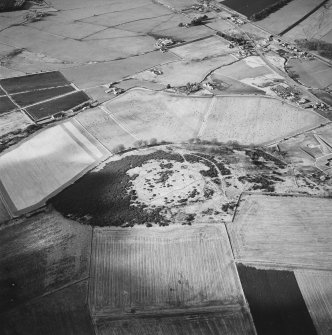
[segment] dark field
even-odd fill
[[[44,297],[39,298],[0,315],[1,335],[25,334],[34,335],[66,335],[70,334],[89,335],[93,335],[94,333],[86,302],[87,286],[87,282],[82,282],[56,292]]]
[[[13,100],[22,107],[37,103],[55,97],[71,92],[75,90],[72,86],[68,85],[68,86],[59,87],[47,89],[40,90],[31,92],[23,93],[12,95]]]
[[[94,226],[119,226],[128,222],[130,224],[143,224],[149,222],[158,222],[163,226],[165,220],[159,213],[161,209],[157,208],[151,213],[144,212],[142,206],[135,207],[129,205],[138,197],[134,194],[128,194],[126,189],[130,187],[131,177],[126,174],[129,169],[143,165],[147,161],[151,159],[165,159],[179,161],[183,161],[182,157],[177,154],[171,154],[160,150],[150,154],[141,156],[135,155],[126,157],[118,161],[109,162],[101,171],[88,173],[75,183],[64,190],[49,201],[56,209],[66,216],[82,222],[87,222]]]
[[[33,106],[26,109],[29,114],[36,121],[49,117],[59,112],[66,111],[88,101],[90,99],[83,91],[78,91],[67,96],[58,98],[47,102],[38,104]]]
[[[238,0],[226,0],[220,3],[248,17],[256,13],[277,2],[279,1],[277,0],[256,0],[252,1]]]
[[[0,97],[0,115],[5,113],[9,112],[14,109],[17,108],[13,102],[6,96],[2,96],[4,97]]]
[[[267,334],[272,335],[317,335],[310,316],[299,288],[293,272],[289,271],[267,270],[261,270],[239,264],[238,269],[241,281],[245,295],[248,301],[258,335],[263,335]]]
[[[9,78],[0,80],[0,85],[2,85],[5,90],[10,94],[16,93],[36,90],[45,88],[49,88],[68,85],[69,83],[65,77],[58,71],[53,71],[55,72],[50,72],[31,75],[26,76]]]
[[[0,96],[3,95],[5,95],[5,93],[1,87],[0,88]]]
[[[86,277],[88,273],[90,250],[92,231],[91,227],[85,226],[65,219],[57,213],[53,212],[48,214],[41,214],[1,230],[0,243],[0,313],[15,307],[45,293]]]

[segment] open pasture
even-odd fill
[[[136,138],[128,133],[128,131],[123,129],[120,125],[103,110],[99,108],[96,108],[91,110],[87,110],[83,112],[78,114],[75,118],[85,128],[98,140],[106,147],[111,151],[115,148],[121,144],[127,148],[133,145],[136,140]]]
[[[194,227],[184,227],[178,226],[166,227],[161,230],[157,228],[134,228],[130,230],[111,228],[96,228],[94,232],[90,294],[90,306],[92,313],[98,316],[125,313],[135,310],[136,315],[149,311],[168,310],[173,308],[180,309],[192,307],[216,306],[216,307],[240,305],[244,304],[242,293],[226,231],[224,225],[199,225]]]
[[[27,113],[36,121],[40,121],[40,120],[48,118],[57,113],[66,111],[78,106],[89,101],[90,99],[87,94],[82,91],[75,91],[75,92],[58,97],[54,99],[39,103],[26,108]]]
[[[181,61],[173,62],[155,67],[161,70],[162,74],[158,75],[154,74],[149,70],[139,73],[133,76],[133,78],[146,81],[155,82],[161,84],[165,86],[169,84],[173,87],[186,85],[189,82],[193,83],[196,82],[200,82],[212,71],[216,68],[232,63],[236,60],[230,55],[224,55],[226,56],[216,57],[216,58],[198,61]],[[143,83],[140,85],[144,85]]]
[[[57,191],[89,169],[108,154],[104,148],[75,121],[68,121],[61,124],[38,133],[14,149],[6,153],[0,157],[0,180],[1,190],[5,197],[5,200],[14,214],[20,213],[41,205],[52,194]]]
[[[329,335],[332,328],[332,273],[323,271],[297,270],[295,272],[296,279],[309,311],[317,331],[318,335]]]
[[[54,211],[43,214],[39,214],[28,219],[22,220],[9,226],[1,227],[0,246],[0,265],[1,269],[0,276],[0,313],[1,313],[37,297],[79,280],[86,278],[88,274],[92,233],[92,228],[64,218]]]
[[[143,55],[140,55],[136,57],[130,57],[126,59],[118,60],[110,62],[100,63],[65,69],[61,71],[68,79],[82,89],[84,89],[105,84],[122,79],[128,76],[160,64],[162,64],[177,60],[178,58],[174,55],[170,53],[162,53],[157,51]]]
[[[249,305],[256,329],[258,334],[267,334],[272,335],[291,334],[316,335],[316,332],[297,283],[294,273],[290,271],[268,270],[249,267],[239,264],[238,269],[245,295]]]
[[[297,25],[292,29],[282,36],[292,42],[299,39],[306,39],[310,40],[312,39],[316,39],[330,43],[332,43],[332,23],[332,10],[331,1],[325,5],[320,8],[303,21]]]
[[[234,222],[228,225],[231,241],[236,259],[242,262],[249,263],[288,267],[300,267],[331,270],[332,268],[330,260],[332,256],[331,200],[327,198],[304,197],[298,196],[276,196],[256,195],[250,194],[243,198],[236,214]]]
[[[323,2],[323,0],[293,0],[275,12],[271,14],[262,20],[258,21],[257,24],[268,31],[274,34],[278,34],[282,32],[296,22],[301,19],[317,6],[318,4]]]
[[[318,59],[310,60],[306,60],[292,59],[288,61],[287,65],[290,71],[296,75],[296,79],[303,84],[308,87],[321,89],[326,87],[332,84],[332,80],[331,75],[332,67],[323,62]]]
[[[194,137],[200,126],[204,112],[209,106],[211,99],[207,98],[193,98],[184,96],[180,96],[159,92],[155,92],[142,89],[134,89],[118,98],[114,99],[106,104],[106,107],[112,117],[118,124],[139,139],[148,140],[155,138],[159,141],[163,140],[174,142],[184,141]],[[102,143],[102,139],[99,139]]]
[[[234,53],[234,49],[229,49],[228,46],[229,43],[225,40],[217,36],[212,36],[207,38],[181,46],[172,48],[172,52],[174,53],[183,59],[192,60],[198,60]]]
[[[87,281],[66,288],[44,297],[41,297],[4,313],[0,315],[1,330],[3,335],[24,334],[35,335],[46,334],[50,335],[69,334],[93,335],[94,332],[86,302]]]
[[[235,140],[243,144],[262,144],[294,133],[301,132],[325,122],[325,119],[309,111],[300,109],[287,104],[276,99],[262,97],[248,96],[236,96],[232,97],[218,97],[216,103],[210,108],[209,113],[206,118],[206,124],[201,135],[202,139],[211,140],[216,137],[219,141],[226,142],[230,140]]]
[[[128,318],[124,318],[120,320],[112,320],[109,318],[97,318],[95,322],[98,335],[106,335],[110,334],[119,335],[136,335],[140,334],[149,335],[203,335],[216,335],[220,334],[227,335],[252,335],[256,334],[254,328],[249,312],[245,309],[234,308],[220,312],[213,312],[201,310],[196,312],[184,312],[179,315],[159,316],[151,316],[133,319]]]

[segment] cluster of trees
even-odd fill
[[[299,40],[295,40],[298,46],[304,49],[318,52],[318,54],[329,59],[332,59],[332,43],[327,43],[329,42],[322,41],[315,39],[308,40],[306,39],[301,39]]]
[[[278,10],[293,0],[281,0],[271,5],[258,12],[253,14],[249,19],[253,21],[256,21],[264,19],[266,17],[272,13]]]
[[[134,148],[140,148],[148,146],[154,146],[158,144],[158,142],[156,138],[153,138],[148,141],[146,140],[138,140],[134,142],[133,147]],[[127,150],[123,144],[119,144],[112,149],[112,151],[114,154],[123,152]],[[163,144],[167,142],[162,141],[159,143]]]
[[[19,9],[24,5],[25,1],[26,0],[0,0],[0,12],[2,11],[6,11]]]

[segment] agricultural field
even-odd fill
[[[271,335],[288,334],[296,334],[317,335],[316,331],[298,286],[296,278],[293,272],[289,271],[258,269],[253,267],[249,267],[239,264],[238,269],[243,289],[251,311],[255,325],[258,334],[267,334]]]
[[[95,229],[93,241],[91,284],[90,288],[90,306],[95,316],[114,315],[133,312],[139,314],[153,311],[168,310],[173,308],[186,310],[190,307],[217,307],[238,306],[244,304],[242,292],[224,225],[208,225],[191,227],[171,227],[160,230],[154,227],[148,230],[144,228],[134,228],[131,232],[121,229]]]
[[[2,270],[0,274],[0,309],[1,313],[20,305],[32,299],[51,292],[71,283],[84,279],[88,276],[92,230],[90,226],[83,226],[76,222],[64,218],[53,210],[27,219],[20,220],[11,225],[1,227],[0,246],[0,265]]]
[[[332,84],[331,74],[332,68],[325,63],[317,59],[313,60],[304,60],[292,59],[287,62],[287,66],[288,72],[294,74],[293,77],[304,85],[311,88],[322,89],[327,87]]]
[[[162,73],[158,75],[152,72],[151,69],[136,74],[131,77],[142,81],[140,86],[144,86],[146,82],[150,82],[160,84],[166,87],[169,83],[172,87],[183,86],[189,82],[193,83],[196,82],[200,82],[205,79],[205,77],[215,69],[236,62],[236,59],[231,55],[226,55],[224,56],[220,56],[215,58],[198,61],[178,61],[155,67],[155,69],[160,70]]]
[[[305,270],[297,270],[295,273],[296,279],[309,311],[317,331],[318,335],[328,335],[332,327],[332,276],[331,272],[317,271],[316,272]]]
[[[10,216],[2,200],[0,198],[0,224],[5,222],[9,220],[10,220],[11,217]]]
[[[239,335],[247,334],[248,335],[254,335],[255,332],[249,311],[237,308],[220,312],[192,312],[184,313],[178,316],[152,316],[133,320],[129,318],[128,319],[114,320],[110,318],[96,318],[97,335],[120,334],[128,335],[133,334],[140,334],[153,335],[157,334],[164,335],[173,334],[196,335],[200,334],[209,335],[216,334]]]
[[[265,264],[270,266],[295,267],[301,267],[317,269],[331,270],[331,263],[332,249],[330,216],[331,200],[327,198],[318,198],[295,196],[279,196],[257,195],[250,194],[242,198],[240,206],[236,213],[234,223],[228,225],[235,257],[238,261],[255,264]]]
[[[258,21],[257,24],[261,27],[274,34],[280,34],[299,20],[300,20],[314,9],[318,4],[323,2],[323,0],[319,1],[313,0],[293,0],[275,12],[271,14],[262,20]]]
[[[294,43],[295,40],[304,39],[310,40],[315,39],[326,42],[332,43],[332,28],[331,24],[332,20],[332,2],[330,1],[320,8],[306,19],[297,25],[292,29],[282,36]]]
[[[6,96],[0,96],[0,115],[3,114],[8,113],[13,110],[17,109],[17,106]]]
[[[203,59],[230,54],[235,52],[237,50],[230,49],[228,48],[229,42],[217,36],[213,36],[208,38],[207,38],[191,43],[183,45],[178,47],[172,48],[172,52],[183,59],[190,60],[195,60],[197,61]]]
[[[326,123],[325,119],[309,111],[297,108],[275,99],[261,97],[231,96],[229,97],[221,97],[217,99],[215,104],[209,108],[209,112],[206,117],[205,125],[201,134],[201,138],[207,140],[211,140],[215,138],[222,142],[226,142],[230,140],[234,140],[244,144],[258,144],[267,143],[273,140],[304,131],[318,125]]]
[[[75,92],[59,97],[55,98],[51,100],[36,104],[33,105],[26,108],[27,113],[29,114],[34,121],[39,121],[47,118],[60,112],[63,112],[88,102],[90,99],[87,94],[82,91],[75,91]]]
[[[1,156],[0,165],[0,179],[1,191],[11,211],[15,215],[39,206],[44,203],[46,199],[70,182],[81,175],[86,171],[94,166],[108,155],[108,152],[76,122],[72,121],[68,121],[61,124],[38,133],[12,150]],[[34,187],[36,182],[39,186],[38,188]]]
[[[293,192],[311,194],[324,194],[324,188],[308,183],[304,175],[299,174],[295,181],[291,170],[279,160],[262,151],[256,151],[241,146],[234,150],[229,146],[218,147],[194,145],[184,146],[158,145],[157,147],[131,151],[121,156],[114,156],[51,199],[49,203],[65,216],[95,226],[112,226],[159,225],[217,223],[231,221],[240,195],[244,190],[286,193]],[[90,190],[87,194],[86,189]]]
[[[6,335],[19,334],[47,334],[51,335],[66,334],[72,334],[93,335],[94,331],[86,303],[87,282],[82,282],[77,284],[43,297],[36,299],[0,315],[0,321],[2,330],[2,334]]]

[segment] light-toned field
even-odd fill
[[[296,270],[295,273],[297,281],[304,299],[317,331],[319,335],[328,335],[331,333],[332,325],[332,273],[330,272],[319,271],[315,272],[303,270]]]
[[[219,75],[228,76],[232,78],[237,80],[241,80],[247,78],[252,78],[261,76],[273,73],[266,65],[264,61],[258,56],[250,56],[233,64],[220,68],[215,71],[215,75]]]
[[[99,318],[95,321],[98,335],[106,335],[110,334],[119,335],[136,335],[140,334],[149,335],[213,335],[221,334],[226,335],[252,335],[256,334],[251,318],[247,310],[243,310],[236,309],[222,312],[207,312],[199,314],[190,313],[179,316],[162,316],[144,318],[132,320],[128,318],[116,321],[105,318]]]
[[[157,75],[148,70],[137,74],[133,77],[137,79],[159,83],[166,86],[168,83],[172,86],[183,86],[188,83],[201,82],[205,77],[208,74],[215,69],[225,65],[227,65],[236,61],[236,59],[230,55],[199,61],[193,61],[195,62],[187,61],[183,61],[173,62],[163,65],[156,67],[163,72],[161,75]]]
[[[332,1],[329,1],[328,3],[320,8],[306,19],[302,22],[286,33],[283,37],[292,41],[299,39],[317,39],[328,42],[328,43],[332,43],[331,35],[332,29]]]
[[[289,3],[277,11],[271,14],[264,19],[257,22],[257,26],[258,25],[264,28],[269,32],[277,34],[283,31],[297,21],[303,17],[318,5],[322,1],[312,0],[294,0]]]
[[[211,140],[215,138],[223,142],[235,140],[245,144],[255,143],[260,144],[311,128],[325,122],[325,119],[309,111],[296,108],[275,99],[251,96],[216,97],[214,103],[210,97],[195,97],[179,96],[162,92],[155,92],[143,89],[133,89],[107,103],[104,108],[105,113],[113,120],[105,123],[108,118],[100,112],[96,112],[97,118],[93,119],[92,114],[85,113],[82,122],[95,137],[109,148],[114,148],[112,137],[114,132],[108,128],[109,123],[114,127],[114,121],[128,133],[129,142],[133,141],[130,137],[143,140],[149,140],[154,137],[159,141],[164,140],[174,142],[185,141],[198,135],[203,139]],[[124,136],[123,144],[128,143]],[[80,115],[77,120],[81,120]],[[248,127],[249,123],[253,127]]]
[[[235,96],[233,97],[222,97],[218,98],[216,103],[211,109],[209,114],[206,119],[206,124],[203,132],[201,138],[209,140],[216,138],[220,141],[225,142],[231,140],[235,140],[241,143],[246,144],[254,143],[259,144],[271,141],[294,133],[301,132],[325,122],[325,119],[309,111],[296,108],[278,100],[270,98],[256,97]]]
[[[0,315],[1,331],[2,335],[23,334],[46,334],[51,335],[68,334],[95,335],[86,303],[87,282],[81,282],[81,283],[71,286],[47,296],[41,297],[4,313]]]
[[[0,116],[0,136],[4,135],[16,130],[22,129],[22,130],[26,128],[33,123],[29,117],[24,113],[20,111],[16,111],[10,113],[4,114]]]
[[[103,110],[99,108],[94,109],[85,111],[74,118],[79,122],[94,136],[104,145],[111,151],[118,145],[123,144],[127,148],[131,146],[136,140],[136,138],[130,135],[127,131],[122,128]]]
[[[183,59],[192,60],[200,60],[205,58],[209,58],[233,53],[236,51],[233,49],[229,49],[228,46],[229,43],[225,40],[217,36],[213,36],[208,38],[207,38],[178,47],[172,48],[172,52],[174,53]]]
[[[332,81],[331,77],[332,67],[321,61],[317,59],[313,60],[308,60],[290,59],[287,64],[290,68],[290,70],[298,75],[298,80],[306,86],[313,88],[324,88],[331,85]]]
[[[92,233],[92,228],[64,218],[59,214],[53,211],[48,213],[35,216],[1,228],[0,241],[0,279],[2,283],[0,290],[1,299],[0,304],[0,313],[20,304],[69,284],[83,279],[88,276]]]
[[[60,125],[45,130],[38,133],[34,136],[0,157],[0,179],[1,190],[10,209],[15,214],[33,207],[44,203],[47,198],[83,173],[108,155],[108,152],[75,121],[68,121]]]
[[[74,83],[82,89],[84,89],[120,80],[125,77],[152,67],[161,64],[177,60],[178,58],[171,53],[163,53],[156,51],[148,54],[110,62],[92,64],[65,69],[61,71],[66,77],[69,80]]]
[[[234,222],[228,225],[235,258],[239,261],[248,263],[275,266],[300,267],[331,270],[332,244],[332,231],[331,220],[332,200],[327,198],[271,196],[261,195],[248,195],[243,198],[235,217]]]
[[[161,92],[155,92],[142,89],[135,89],[107,103],[106,108],[119,125],[124,127],[125,129],[139,139],[148,140],[155,138],[159,141],[163,140],[167,141],[176,142],[187,140],[195,136],[200,126],[203,115],[210,102],[209,98],[178,96]],[[96,135],[99,140],[104,144],[103,140]]]
[[[152,311],[175,309],[185,309],[192,307],[242,305],[244,300],[226,231],[224,225],[198,225],[194,227],[171,226],[161,229],[155,228],[137,227],[128,231],[121,228],[99,228],[94,229],[91,281],[90,292],[90,306],[92,313],[97,316],[126,313],[134,310],[136,314]]]

